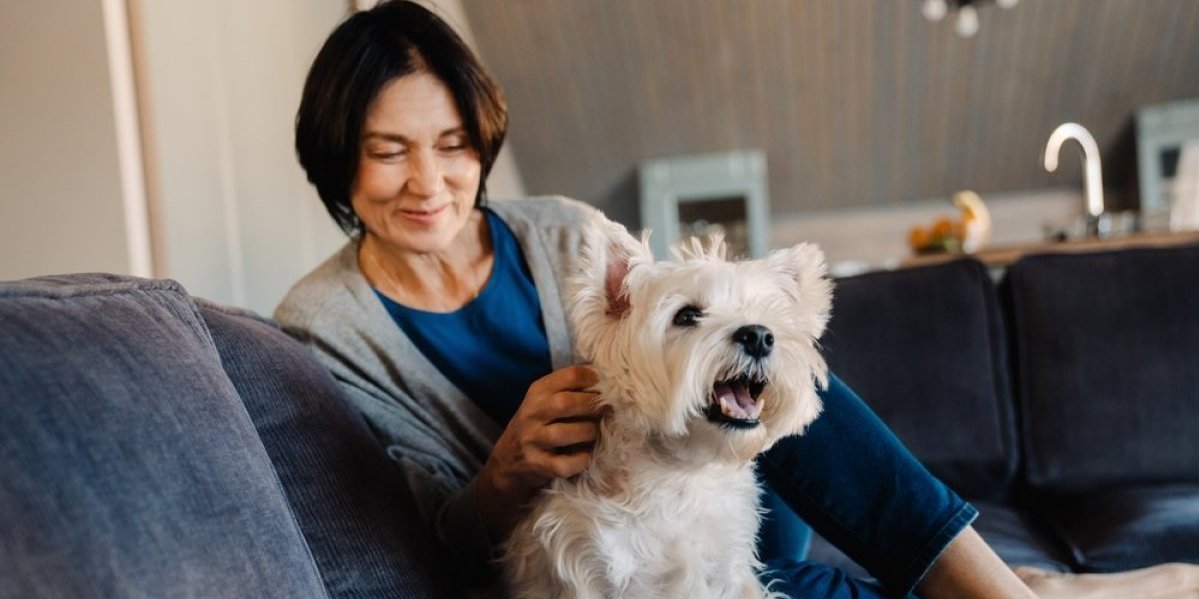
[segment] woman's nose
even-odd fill
[[[407,183],[408,189],[412,194],[423,196],[433,196],[443,191],[445,182],[441,166],[436,156],[426,152],[416,152],[415,158],[412,162],[412,169]]]

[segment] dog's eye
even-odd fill
[[[698,325],[699,318],[703,316],[702,310],[694,305],[687,305],[679,310],[675,315],[673,319],[673,325],[683,327],[693,327]]]

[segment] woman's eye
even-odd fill
[[[373,158],[380,159],[394,159],[403,156],[405,152],[402,150],[388,150],[382,151],[373,151],[370,153]]]
[[[689,305],[680,309],[675,315],[673,319],[673,325],[681,327],[693,327],[699,325],[699,320],[703,315],[702,310],[694,305]]]

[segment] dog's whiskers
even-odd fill
[[[739,460],[745,459],[740,455],[740,453],[733,444],[730,437],[726,437],[725,441],[731,453]]]

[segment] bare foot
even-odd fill
[[[1134,597],[1144,599],[1199,599],[1199,565],[1169,563],[1125,572],[1102,574],[1078,574],[1054,572],[1030,567],[1018,567],[1014,569],[1017,576],[1041,599],[1126,599]]]

